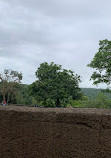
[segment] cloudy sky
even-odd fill
[[[111,40],[111,0],[0,0],[0,73],[5,69],[13,69],[22,72],[24,77],[22,83],[29,84],[36,80],[35,76],[35,72],[39,66],[43,62],[54,62],[58,64],[62,65],[63,68],[70,69],[82,77],[82,82],[79,87],[95,87],[89,79],[93,71],[92,69],[86,66],[93,58],[99,47],[99,40],[107,39]],[[104,88],[106,85],[99,85],[98,88]]]

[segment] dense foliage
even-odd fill
[[[62,69],[61,65],[54,64],[53,62],[50,64],[46,63],[42,63],[36,72],[37,79],[30,87],[30,92],[33,97],[38,101],[38,104],[46,106],[52,106],[56,107],[65,106],[68,102],[69,98],[72,98],[72,100],[77,100],[81,98],[82,96],[81,91],[78,84],[79,84],[80,80],[80,76],[76,75],[70,70]]]
[[[111,99],[111,93],[106,93],[105,89],[89,88],[81,88],[81,90],[84,96],[88,96],[87,97],[92,100],[96,99],[96,98],[101,92],[108,98],[106,99]]]
[[[93,59],[89,65],[88,66],[96,69],[96,71],[92,74],[91,79],[95,80],[94,81],[94,84],[105,83],[109,86],[110,86],[111,82],[111,41],[110,41],[106,39],[107,40],[100,41],[99,44],[99,50],[95,55]]]
[[[95,99],[90,99],[88,98],[84,99],[83,97],[83,100],[79,100],[77,101],[78,100],[73,101],[68,105],[67,106],[75,107],[84,108],[111,108],[111,99],[109,99],[103,94],[105,93],[99,93],[96,97]]]
[[[14,104],[21,105],[26,105],[31,106],[36,103],[36,100],[29,94],[29,90],[28,85],[21,84],[15,83],[13,88],[14,88],[12,93],[10,94],[10,98],[7,104],[11,104],[16,105]],[[3,96],[1,92],[0,93],[0,102],[1,104],[3,100]],[[7,93],[6,95],[6,100],[7,98]],[[1,82],[0,85],[2,84]]]
[[[0,75],[0,81],[1,79],[0,86],[0,104],[5,98],[6,100],[8,105],[13,104],[13,105],[32,106],[36,104],[39,107],[70,107],[101,108],[111,108],[111,93],[106,93],[105,89],[85,88],[79,88],[80,76],[76,75],[70,70],[62,69],[61,65],[58,65],[53,63],[49,64],[45,62],[46,63],[42,63],[36,72],[36,74],[37,80],[30,85],[21,84],[22,77],[22,73],[18,73],[17,71],[9,70],[4,70],[4,73]]]
[[[15,92],[16,94],[16,85],[20,83],[22,79],[22,73],[17,72],[17,71],[12,70],[8,69],[10,70],[5,69],[3,74],[0,74],[0,78],[1,82],[0,86],[0,90],[3,97],[3,101],[7,101],[5,102],[9,103],[11,97]]]

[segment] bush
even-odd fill
[[[99,96],[95,97],[97,98],[93,100],[91,99],[85,98],[81,100],[74,100],[70,103],[67,104],[67,107],[71,107],[69,106],[73,107],[86,108],[111,108],[111,100],[110,99],[106,99],[108,98],[103,94],[105,93],[101,93],[97,95]]]

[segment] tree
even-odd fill
[[[16,84],[21,82],[22,78],[22,73],[17,72],[17,71],[12,70],[8,69],[10,70],[5,69],[3,74],[0,74],[1,85],[0,83],[1,87],[1,91],[3,98],[3,100],[7,102],[8,103],[10,99],[11,94],[15,92],[15,88]]]
[[[10,99],[10,102],[15,104],[22,105],[26,105],[31,106],[37,103],[36,102],[36,101],[34,97],[33,97],[29,94],[29,90],[28,85],[22,84],[18,84],[16,87],[16,93],[13,97],[11,101]]]
[[[47,105],[52,104],[52,106],[62,106],[61,104],[63,103],[68,101],[68,97],[72,96],[72,99],[77,99],[81,98],[81,91],[78,85],[80,81],[80,76],[76,75],[74,75],[73,71],[69,70],[69,71],[65,69],[62,69],[61,65],[54,64],[53,62],[50,64],[49,65],[46,61],[45,63],[40,64],[40,66],[36,72],[37,81],[36,81],[29,86],[31,87],[29,87],[31,95],[33,95],[38,102],[44,104],[45,106],[49,106]]]
[[[99,42],[99,46],[100,46],[98,51],[95,55],[93,59],[89,65],[88,63],[88,66],[96,69],[95,73],[94,71],[91,77],[91,79],[95,80],[94,81],[93,84],[105,83],[109,86],[110,86],[111,82],[111,41],[110,41],[106,39],[107,40],[103,40]]]

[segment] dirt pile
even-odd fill
[[[0,158],[111,158],[111,110],[106,109],[78,109],[68,108],[64,109],[60,108],[46,108],[48,109],[42,108],[36,108],[5,106],[7,107],[0,106]]]

